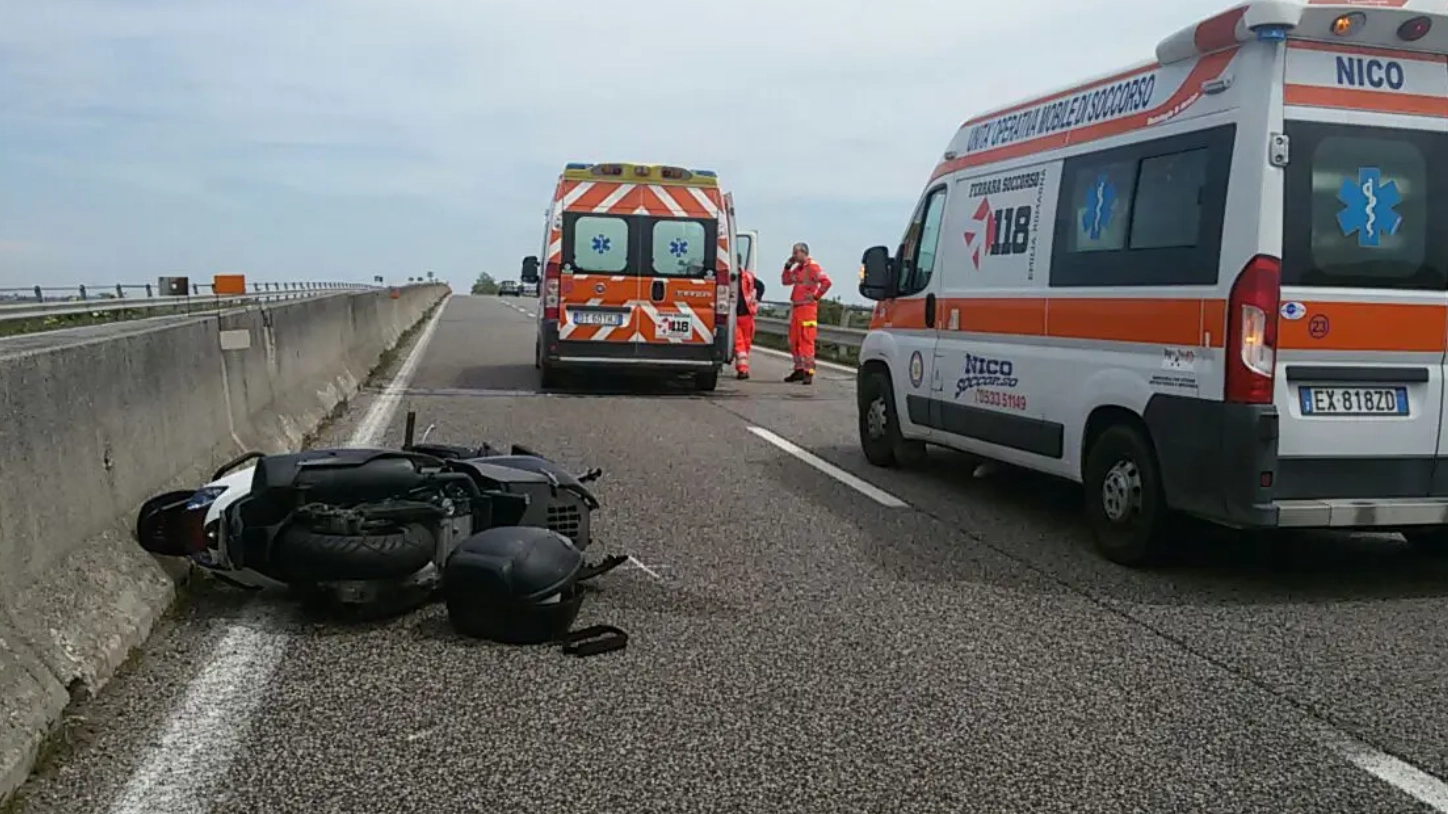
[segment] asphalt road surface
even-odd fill
[[[1397,539],[1312,535],[1257,539],[1183,528],[1181,561],[1159,571],[1133,572],[1102,562],[1088,549],[1073,488],[1012,470],[975,477],[973,461],[936,451],[927,472],[900,474],[870,468],[857,448],[851,374],[827,369],[813,388],[780,383],[788,364],[759,353],[753,382],[727,381],[708,397],[608,382],[567,395],[539,396],[532,364],[534,299],[455,297],[391,394],[365,393],[328,440],[343,444],[377,403],[401,399],[384,439],[397,444],[408,408],[443,441],[521,442],[576,467],[602,466],[597,550],[636,558],[600,580],[578,622],[619,624],[633,636],[627,650],[590,659],[469,642],[450,632],[440,605],[370,627],[316,617],[281,599],[203,588],[106,691],[77,710],[64,747],[24,791],[18,814],[198,814],[202,812],[905,812],[1448,812],[1448,702],[1448,567],[1416,558]]]

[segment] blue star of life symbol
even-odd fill
[[[1092,241],[1099,240],[1104,232],[1109,226],[1112,219],[1112,211],[1116,197],[1116,190],[1105,174],[1101,174],[1088,192],[1081,220],[1081,228]]]
[[[611,240],[607,237],[603,235],[598,235],[592,239],[592,249],[597,253],[602,254],[608,252],[611,246]]]
[[[1359,169],[1356,183],[1351,179],[1344,179],[1337,195],[1338,200],[1346,207],[1337,214],[1337,221],[1345,237],[1357,232],[1358,245],[1362,247],[1379,247],[1382,234],[1394,235],[1402,223],[1402,218],[1394,209],[1403,199],[1395,181],[1383,182],[1379,168],[1367,167]]]
[[[677,239],[670,242],[670,253],[676,257],[681,257],[687,252],[688,244],[687,240]]]

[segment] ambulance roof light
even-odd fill
[[[1275,24],[1270,24],[1257,27],[1255,30],[1256,36],[1259,41],[1281,41],[1286,40],[1290,27],[1285,25]]]
[[[666,179],[683,180],[691,176],[688,171],[678,167],[666,167],[661,167],[661,176]]]
[[[594,175],[615,176],[620,176],[624,173],[622,166],[618,164],[602,164],[600,165],[594,165],[591,170]]]
[[[591,166],[589,163],[579,162],[569,162],[566,166],[566,170],[586,170]]]
[[[1339,16],[1332,21],[1331,30],[1334,35],[1344,37],[1357,33],[1362,27],[1367,19],[1364,12],[1351,12]]]
[[[717,173],[709,170],[692,170],[691,172],[696,176],[713,178],[717,178]]]
[[[1403,23],[1398,29],[1397,33],[1399,38],[1408,42],[1414,42],[1425,36],[1431,28],[1432,22],[1430,18],[1425,16],[1418,16]]]

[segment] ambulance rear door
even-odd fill
[[[644,282],[639,273],[639,244],[646,220],[633,214],[641,202],[640,186],[622,182],[585,182],[566,183],[562,220],[562,270],[560,289],[559,339],[566,342],[628,343],[637,336],[643,321],[637,306],[643,296]]]
[[[1434,113],[1448,94],[1448,69],[1442,58],[1388,60],[1413,94],[1384,87],[1377,91],[1338,89],[1346,73],[1335,68],[1339,59],[1358,59],[1352,54],[1295,47],[1289,51],[1285,125],[1291,155],[1284,174],[1282,284],[1276,371],[1279,417],[1279,463],[1274,492],[1278,499],[1382,499],[1448,496],[1448,470],[1437,463],[1443,449],[1445,357],[1448,353],[1448,243],[1440,232],[1448,223],[1448,122]]]
[[[720,228],[727,229],[727,217],[721,217],[722,202],[715,191],[676,185],[640,185],[640,213],[637,223],[640,316],[635,341],[695,346],[715,344],[717,331],[723,329],[723,339],[730,339],[728,320],[718,320],[715,309],[717,267],[719,260]]]

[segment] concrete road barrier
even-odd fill
[[[0,341],[0,805],[27,776],[44,741],[74,696],[95,693],[146,637],[175,594],[175,575],[131,539],[135,513],[145,499],[164,490],[193,487],[205,481],[219,464],[247,450],[278,451],[296,446],[362,385],[389,350],[448,294],[445,285],[403,287],[394,299],[387,290],[343,293],[202,317],[127,323]]]

